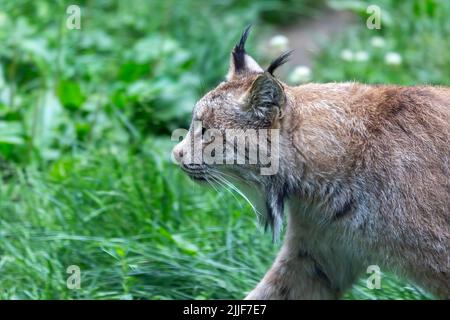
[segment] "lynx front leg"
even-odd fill
[[[338,271],[329,265],[323,265],[324,261],[331,261],[332,257],[329,259],[323,259],[324,252],[321,253],[322,258],[319,264],[317,257],[318,252],[314,252],[301,238],[303,234],[295,215],[291,213],[289,216],[288,227],[286,234],[284,243],[274,263],[261,281],[256,287],[245,299],[249,300],[266,299],[337,299],[341,294],[339,286],[334,283],[335,275],[329,274],[331,271],[336,272]]]
[[[245,299],[249,300],[270,299],[337,299],[341,293],[334,287],[332,282],[315,260],[310,255],[305,252],[293,252],[289,250],[288,245],[285,244],[271,268],[267,273],[259,284],[249,294]]]

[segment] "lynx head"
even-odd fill
[[[281,215],[282,207],[279,194],[286,188],[276,183],[279,169],[279,126],[286,100],[284,85],[273,76],[275,69],[286,62],[290,52],[283,54],[271,63],[265,71],[245,50],[245,44],[250,30],[247,26],[240,40],[231,52],[229,70],[225,80],[199,100],[194,107],[191,125],[184,139],[175,146],[172,153],[174,159],[191,178],[199,183],[236,184],[251,184],[262,194],[271,194],[265,199],[264,208],[257,211],[264,211],[266,225],[278,224]]]

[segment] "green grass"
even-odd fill
[[[194,101],[220,80],[226,72],[229,52],[245,25],[251,22],[257,26],[248,47],[254,49],[260,35],[268,28],[264,21],[287,23],[286,10],[292,1],[151,1],[79,1],[82,11],[82,30],[67,30],[65,25],[67,1],[0,1],[0,220],[0,299],[207,299],[242,298],[260,279],[270,266],[280,244],[274,244],[256,223],[255,215],[243,199],[224,190],[217,191],[196,186],[169,161],[170,143],[167,138],[172,129],[187,124]],[[401,2],[377,1],[393,18],[397,15],[404,19],[384,19],[385,27],[380,31],[367,31],[361,10],[370,2],[341,1],[361,14],[361,23],[328,45],[317,60],[312,72],[314,81],[358,81],[408,84],[425,82],[449,84],[449,45],[448,2],[435,0]],[[380,290],[367,290],[364,277],[345,297],[351,299],[428,299],[429,294],[391,275],[382,277]],[[80,266],[82,279],[80,290],[67,289],[67,268],[72,265]],[[340,54],[342,49],[369,51],[370,57],[367,62],[341,61]],[[388,67],[383,61],[384,53],[394,50],[403,56],[403,64]],[[374,49],[369,44],[373,35],[382,36],[386,41],[386,47]],[[295,1],[295,9],[305,14],[312,5],[312,0]],[[256,57],[263,56],[262,52],[252,51]]]
[[[1,260],[0,297],[5,299],[18,298],[34,299],[65,298],[142,298],[151,299],[208,298],[240,298],[257,280],[268,266],[275,249],[269,238],[256,228],[254,215],[242,201],[235,201],[231,195],[207,192],[191,182],[172,164],[161,162],[161,155],[156,156],[151,152],[138,155],[118,155],[106,150],[65,160],[63,166],[71,170],[63,171],[57,163],[47,175],[30,170],[13,172],[1,189],[2,212],[0,226],[2,241],[0,245]],[[72,291],[66,288],[66,267],[77,264],[81,269],[82,279],[81,289]]]

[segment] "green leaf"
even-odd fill
[[[123,64],[122,64],[119,71],[119,79],[126,82],[131,82],[136,80],[144,76],[149,74],[149,65],[147,64],[141,64],[132,62],[128,62]]]
[[[186,253],[191,255],[195,255],[198,253],[199,249],[196,245],[184,239],[181,235],[177,234],[173,235],[172,234],[172,239],[180,249]]]
[[[69,80],[61,80],[57,88],[57,95],[64,107],[73,110],[79,109],[85,100],[85,97],[83,93],[79,84],[73,81]]]

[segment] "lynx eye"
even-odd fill
[[[210,143],[214,141],[215,139],[215,138],[214,134],[210,131],[207,130],[210,130],[202,126],[202,137],[203,143]]]

